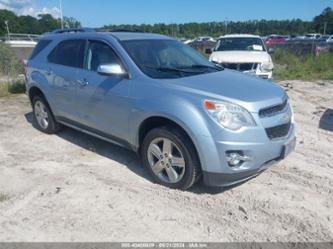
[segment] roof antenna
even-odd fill
[[[59,0],[60,9],[61,23],[61,29],[64,29],[63,15],[62,4],[62,0]]]

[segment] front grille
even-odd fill
[[[258,65],[258,63],[222,63],[221,65],[226,68],[235,70],[240,71],[249,71],[256,70]]]
[[[266,133],[269,138],[269,139],[273,139],[280,138],[287,136],[289,132],[291,125],[290,121],[289,123],[288,123],[281,125],[269,128],[266,128]]]
[[[262,109],[259,111],[259,115],[261,118],[274,115],[277,113],[281,112],[286,106],[288,102],[286,99],[282,104],[277,105]]]

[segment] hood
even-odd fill
[[[250,63],[254,62],[258,63],[270,60],[270,56],[267,52],[263,51],[214,51],[210,57],[210,60],[215,62],[222,63]]]
[[[223,100],[235,103],[242,106],[251,112],[258,112],[260,109],[274,105],[281,104],[285,99],[286,95],[283,89],[279,86],[267,80],[261,79],[257,77],[245,74],[232,70],[226,69],[222,71],[214,73],[210,73],[175,79],[171,80],[172,86],[192,94],[200,95],[199,97],[203,100],[206,98],[216,100]]]

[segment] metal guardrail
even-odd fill
[[[33,34],[25,34],[15,33],[11,33],[6,36],[0,37],[0,40],[4,42],[7,41],[38,41],[39,37],[39,35]]]

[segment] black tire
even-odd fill
[[[166,126],[155,128],[148,132],[144,139],[140,150],[141,158],[145,167],[155,182],[170,188],[179,189],[185,190],[191,187],[200,177],[200,164],[195,148],[193,144],[187,135],[180,129],[176,127],[167,125],[169,126]],[[149,163],[148,154],[148,149],[152,141],[158,138],[166,138],[172,141],[180,150],[184,159],[185,163],[185,171],[182,177],[178,182],[174,183],[168,183],[162,180],[153,172],[152,168]]]
[[[34,96],[32,102],[33,111],[34,123],[35,124],[37,129],[47,134],[54,134],[58,132],[59,132],[62,127],[62,125],[56,121],[52,112],[47,101],[46,100],[43,96],[37,95],[38,96]],[[37,119],[36,108],[36,103],[37,103],[40,102],[44,105],[44,110],[46,111],[47,115],[48,124],[44,127],[39,123]]]

